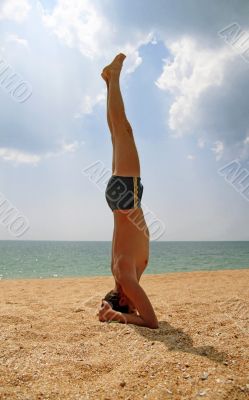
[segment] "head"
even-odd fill
[[[129,313],[131,308],[129,302],[127,298],[121,291],[116,290],[112,290],[106,294],[104,298],[111,306],[115,311],[118,311],[124,313]]]

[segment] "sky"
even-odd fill
[[[112,147],[106,117],[106,86],[100,75],[104,66],[110,63],[116,54],[122,52],[126,54],[120,83],[127,116],[132,126],[141,161],[141,175],[144,188],[143,205],[153,240],[249,240],[249,145],[249,1],[209,0],[153,0],[90,0],[0,0],[0,240],[112,240],[113,218],[104,196],[104,181],[100,185],[91,173],[96,165],[111,176]],[[11,209],[19,221],[13,222]]]

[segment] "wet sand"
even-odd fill
[[[237,270],[173,273],[158,275],[145,275],[141,281],[154,306],[159,320],[160,328],[156,330],[129,325],[100,323],[96,316],[101,297],[112,288],[113,282],[111,277],[22,280],[0,280],[0,399],[71,399],[75,400],[94,399],[114,400],[119,399],[207,399],[220,400],[249,399],[249,269]]]

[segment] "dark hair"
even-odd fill
[[[129,306],[127,305],[122,306],[119,304],[120,298],[120,294],[118,291],[112,290],[105,295],[104,300],[108,302],[115,311],[118,311],[124,313],[128,313],[129,311]]]

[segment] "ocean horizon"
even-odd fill
[[[0,279],[37,278],[52,278],[75,277],[111,275],[110,263],[111,259],[111,241],[26,241],[4,240],[0,242]],[[150,243],[150,253],[149,264],[144,274],[158,274],[170,272],[203,271],[213,270],[238,269],[249,268],[249,241],[159,241]]]

